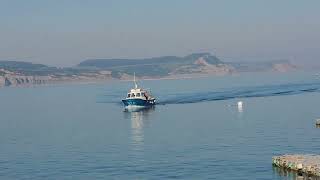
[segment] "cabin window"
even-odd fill
[[[128,94],[127,97],[130,98],[130,94]]]
[[[145,93],[142,92],[141,95],[143,97],[145,97]]]
[[[131,97],[135,97],[135,94],[133,93],[132,92]]]
[[[140,97],[140,93],[138,93],[137,92],[136,97]]]

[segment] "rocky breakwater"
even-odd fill
[[[300,174],[304,174],[309,176],[313,176],[320,177],[320,155],[306,154],[287,154],[285,155],[272,157],[272,162],[273,166],[285,169],[286,170],[290,170],[298,172]]]

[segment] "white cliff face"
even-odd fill
[[[5,85],[5,77],[1,76],[0,77],[0,87],[6,86]]]
[[[52,77],[46,76],[28,76],[20,74],[3,69],[0,69],[0,86],[17,86],[27,84],[43,84],[48,82],[51,78]]]
[[[196,60],[194,64],[200,65],[200,67],[198,67],[198,71],[204,73],[208,74],[212,74],[221,75],[230,74],[236,70],[232,67],[228,65],[224,64],[210,64],[202,57],[197,60]]]
[[[231,74],[236,71],[235,70],[233,67],[226,64],[211,64],[206,61],[205,57],[200,57],[192,64],[194,65],[189,65],[181,66],[170,73],[170,75],[187,74],[199,74],[218,75],[222,75]]]
[[[35,85],[52,83],[63,82],[90,82],[102,80],[108,80],[112,79],[111,71],[102,71],[95,73],[84,73],[76,75],[65,75],[63,74],[59,75],[37,76],[38,75],[33,76],[29,76],[17,73],[2,69],[0,69],[0,87],[7,86],[12,86],[31,85]]]
[[[44,84],[48,82],[51,78],[48,76],[29,76],[17,75],[7,74],[3,76],[4,80],[4,85],[7,86],[17,86],[27,84]]]
[[[277,64],[273,64],[272,70],[278,72],[287,72],[292,71],[297,69],[297,67],[289,63],[275,63]]]

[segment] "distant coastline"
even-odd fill
[[[217,76],[236,74],[247,72],[291,72],[299,68],[286,60],[258,62],[244,62],[240,63],[224,62],[215,56],[208,53],[195,53],[184,57],[170,56],[141,59],[90,59],[82,62],[76,66],[63,68],[52,67],[40,64],[36,64],[20,61],[0,61],[0,87],[9,86],[16,86],[63,83],[88,83],[103,82],[113,80],[131,80],[134,72],[141,79],[149,80],[168,79],[184,79],[200,77]]]

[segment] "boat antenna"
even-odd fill
[[[135,89],[139,88],[138,87],[137,82],[136,84],[135,72],[134,73],[134,79]]]

